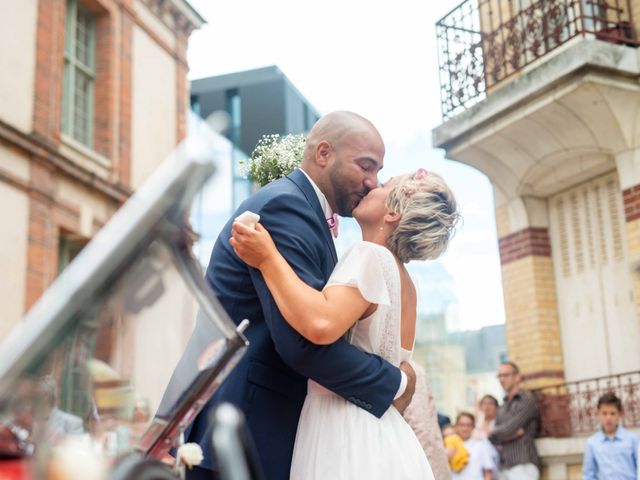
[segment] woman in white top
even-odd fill
[[[481,414],[481,418],[474,431],[474,438],[483,439],[488,439],[489,435],[494,428],[498,407],[498,400],[491,395],[487,394],[482,397],[479,402],[479,410]]]
[[[495,425],[495,420],[497,415],[498,405],[498,400],[491,395],[487,394],[482,397],[479,403],[479,409],[482,415],[474,431],[473,437],[479,440],[487,440],[487,447],[493,463],[493,475],[494,479],[499,479],[499,473],[498,468],[500,464],[499,453],[496,447],[488,441],[488,438]]]
[[[415,287],[404,264],[411,260],[434,259],[444,251],[459,217],[453,194],[439,175],[421,169],[414,174],[394,178],[369,193],[352,212],[362,230],[363,241],[356,243],[337,264],[322,293],[302,282],[277,250],[268,233],[259,223],[254,230],[238,223],[234,224],[231,244],[241,259],[261,271],[276,303],[287,322],[303,336],[316,344],[330,344],[347,333],[349,341],[362,349],[379,355],[396,366],[410,359],[414,343],[417,299]],[[308,391],[298,425],[290,476],[293,480],[356,479],[434,479],[429,463],[414,433],[398,411],[392,407],[379,419],[309,379]]]

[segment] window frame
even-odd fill
[[[62,132],[86,147],[93,148],[94,136],[94,114],[96,71],[95,65],[96,49],[96,19],[94,13],[85,7],[77,0],[67,0],[66,4],[64,54],[63,87],[62,116]],[[75,114],[76,110],[76,83],[79,75],[84,75],[88,80],[88,91],[86,95],[86,102],[85,121],[83,125],[81,139],[76,133],[77,127]],[[89,19],[87,27],[87,42],[86,46],[88,65],[76,55],[77,39],[78,16],[79,11]]]

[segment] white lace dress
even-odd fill
[[[290,476],[291,480],[377,480],[413,480],[434,478],[428,460],[413,430],[393,406],[379,419],[365,410],[336,395],[309,379],[308,390],[298,426]],[[402,349],[400,342],[401,314],[400,275],[394,257],[386,248],[369,242],[358,242],[338,263],[327,285],[349,285],[359,289],[364,298],[379,306],[372,315],[359,321],[349,332],[349,341],[363,350],[378,354],[396,366],[410,358],[411,352]]]

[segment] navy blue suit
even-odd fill
[[[307,389],[307,378],[311,378],[341,396],[379,417],[388,409],[400,385],[400,371],[379,357],[362,351],[342,340],[326,347],[310,343],[289,326],[280,313],[259,271],[249,267],[236,256],[229,243],[232,221],[228,221],[214,246],[206,277],[231,319],[237,323],[247,317],[251,323],[245,333],[251,343],[248,351],[194,422],[187,434],[187,441],[200,443],[205,453],[204,468],[216,469],[211,458],[209,409],[222,401],[232,402],[244,412],[264,470],[268,480],[288,480],[297,424]],[[315,191],[303,172],[297,170],[288,177],[269,184],[240,205],[234,217],[247,209],[258,213],[262,223],[270,233],[279,250],[303,281],[319,290],[324,286],[337,262],[335,247]]]

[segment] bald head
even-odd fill
[[[366,193],[377,185],[377,173],[383,166],[384,144],[378,131],[370,121],[355,113],[346,111],[337,111],[326,115],[316,122],[308,135],[301,166],[314,181],[326,197],[333,211],[343,216],[351,216],[352,211]]]
[[[319,143],[323,141],[329,142],[335,148],[339,148],[352,134],[368,134],[379,139],[380,143],[383,143],[380,134],[373,124],[365,118],[355,113],[348,111],[336,111],[328,114],[319,119],[314,125],[308,135],[305,149],[303,154],[302,167],[306,169],[313,163],[315,163],[315,152]]]

